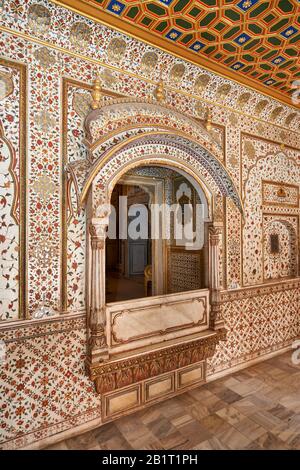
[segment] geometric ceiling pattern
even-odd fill
[[[193,57],[193,61],[203,64],[203,58],[210,64],[219,65],[225,76],[227,70],[230,78],[233,72],[236,77],[242,76],[259,85],[260,90],[264,87],[270,90],[275,90],[286,97],[293,92],[292,82],[300,78],[299,44],[300,40],[300,0],[294,0],[172,0],[84,0],[78,3],[92,4],[102,11],[111,16],[111,23],[117,17],[122,20],[122,29],[126,31],[126,25],[131,25],[130,31],[141,32],[136,35],[143,38],[142,32],[147,32],[147,37],[160,38],[170,51],[173,46],[182,58]]]

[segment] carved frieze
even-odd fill
[[[217,344],[226,339],[226,329],[221,329],[209,336],[190,342],[176,345],[171,347],[121,360],[112,362],[108,362],[90,367],[90,377],[95,383],[96,391],[101,394],[156,376],[206,359],[214,354]]]

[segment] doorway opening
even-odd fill
[[[106,243],[106,303],[117,302],[147,297],[207,288],[208,286],[208,206],[204,191],[191,177],[168,167],[158,166],[143,166],[127,172],[116,184],[111,195],[111,212]],[[197,240],[201,231],[201,241],[189,243],[186,233],[186,227],[190,228]],[[202,226],[198,224],[198,206],[201,210]]]

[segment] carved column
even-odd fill
[[[222,225],[212,225],[209,229],[209,283],[211,294],[211,308],[210,323],[210,327],[216,330],[217,329],[224,328],[224,323],[221,312],[220,291],[220,279],[219,275],[220,267],[220,239],[222,232]]]
[[[91,219],[89,226],[90,240],[90,272],[89,315],[88,325],[90,334],[88,344],[88,363],[92,365],[103,361],[109,358],[106,336],[105,299],[105,242],[106,230],[108,223],[108,217]]]

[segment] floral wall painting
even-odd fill
[[[93,179],[100,199],[118,173],[133,162],[138,164],[131,170],[142,176],[137,166],[146,151],[149,160],[164,159],[164,163],[185,165],[186,171],[195,172],[212,188],[211,211],[221,228],[213,236],[219,239],[218,301],[227,336],[219,341],[206,363],[206,373],[211,379],[287,349],[300,334],[299,262],[300,112],[293,104],[249,87],[115,29],[48,0],[20,0],[16,2],[0,2],[0,331],[0,339],[6,344],[7,360],[0,369],[0,408],[5,411],[1,417],[0,446],[4,449],[15,449],[39,445],[60,432],[70,432],[77,426],[93,426],[102,424],[107,411],[103,396],[97,392],[87,372],[88,318],[87,306],[91,295],[86,263],[90,255],[90,232],[89,193],[81,200],[81,188],[93,173],[96,159],[101,168],[101,177]],[[196,290],[201,281],[191,268],[203,259],[196,253],[187,260],[185,254],[173,251],[173,278],[168,280],[170,290],[184,288],[183,272],[188,272]],[[91,93],[97,76],[101,83],[100,109],[92,110],[93,98]],[[36,319],[34,314],[43,304],[56,313],[48,318]],[[159,84],[161,93],[161,103],[154,97]],[[193,157],[196,148],[200,148],[197,159]]]

